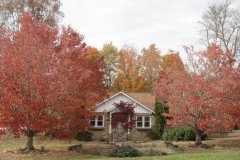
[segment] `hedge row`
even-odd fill
[[[194,129],[190,127],[179,127],[175,128],[169,129],[164,132],[163,137],[162,135],[163,140],[168,141],[194,141],[196,138],[196,133]],[[206,139],[206,135],[202,133],[201,132],[201,136],[202,140],[205,140]]]

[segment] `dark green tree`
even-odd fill
[[[164,117],[163,113],[168,113],[168,108],[165,101],[160,101],[156,100],[155,105],[155,122],[152,129],[151,136],[152,139],[161,139],[161,138],[163,134],[164,130],[167,120],[168,119],[170,118],[168,117]]]

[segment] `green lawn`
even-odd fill
[[[240,151],[224,151],[222,152],[209,152],[193,153],[189,153],[177,154],[164,156],[158,157],[160,156],[152,157],[144,157],[128,158],[124,158],[124,160],[240,160]],[[98,160],[114,160],[121,159],[123,158],[102,158]]]
[[[222,152],[214,152],[190,153],[178,154],[163,156],[145,157],[125,158],[113,158],[91,157],[93,156],[87,157],[85,155],[84,159],[81,155],[73,154],[68,154],[64,155],[64,153],[52,154],[33,154],[13,156],[7,157],[9,156],[3,157],[1,155],[1,160],[7,159],[16,160],[36,160],[34,159],[43,160],[80,160],[85,159],[85,160],[89,159],[94,160],[116,160],[120,159],[129,160],[240,160],[240,152],[238,151],[224,151]]]
[[[239,149],[239,145],[235,148],[231,148],[236,144],[228,140],[224,140],[224,144],[229,144],[230,147],[224,150],[220,147],[216,147],[215,149],[202,151],[197,153],[180,153],[169,155],[163,156],[147,157],[125,158],[105,158],[107,157],[86,154],[81,154],[76,152],[68,151],[67,148],[72,145],[79,144],[83,144],[83,148],[90,153],[95,153],[99,154],[100,153],[107,152],[113,148],[112,146],[103,143],[95,142],[89,142],[85,143],[85,142],[74,141],[70,142],[55,140],[49,140],[42,141],[35,137],[34,142],[35,147],[39,149],[43,146],[47,151],[43,153],[39,153],[21,154],[15,152],[16,150],[25,146],[26,141],[26,137],[17,138],[17,139],[10,136],[0,136],[0,160],[60,160],[79,160],[86,159],[115,160],[119,159],[130,160],[240,160],[240,151],[236,150]],[[153,142],[149,142],[149,147],[153,147],[158,148],[158,145],[152,145]],[[237,138],[231,139],[235,141],[233,142],[239,143],[239,137],[235,137]],[[135,147],[145,148],[148,146],[142,146],[139,144]],[[195,151],[194,149],[190,152]]]

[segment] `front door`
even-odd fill
[[[123,118],[124,116],[120,113],[116,112],[118,113],[113,113],[112,116],[111,123],[113,130],[113,135],[112,133],[113,137],[112,136],[113,140],[113,141],[118,142],[122,142],[126,140],[126,132],[124,128],[124,124],[128,121]]]

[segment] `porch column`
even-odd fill
[[[110,113],[109,126],[109,136],[112,132],[111,120],[112,118],[112,113],[110,111],[109,115]]]
[[[128,120],[128,124],[130,121],[130,115],[129,113]],[[128,132],[126,133],[130,134],[130,129],[128,127]]]

